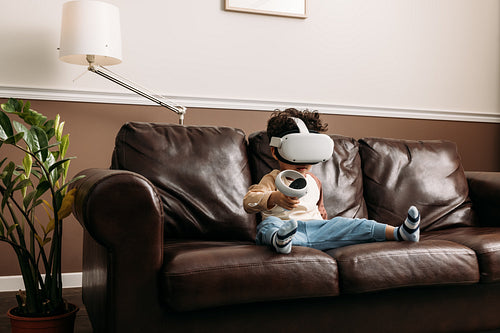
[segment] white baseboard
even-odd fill
[[[0,292],[15,291],[20,290],[18,289],[24,290],[24,285],[23,280],[21,275],[17,275],[13,276],[0,276]],[[74,273],[63,273],[62,276],[63,288],[73,288],[82,286],[82,272],[76,272]]]
[[[453,110],[423,110],[377,106],[338,105],[334,104],[309,102],[305,101],[301,102],[273,101],[242,99],[187,96],[168,96],[167,98],[187,107],[210,108],[245,110],[271,111],[285,107],[294,107],[300,109],[306,108],[319,111],[320,113],[329,114],[360,116],[385,117],[455,121],[500,123],[500,114],[463,110],[459,111]],[[156,105],[143,97],[131,93],[118,93],[56,89],[21,87],[0,86],[0,98],[6,98],[11,97],[25,99],[103,103],[123,104]]]

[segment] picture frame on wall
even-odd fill
[[[267,15],[291,17],[296,18],[307,18],[307,0],[225,0],[225,5],[224,9],[228,11],[233,11]]]

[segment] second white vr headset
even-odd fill
[[[276,157],[283,159],[285,163],[294,164],[314,164],[327,161],[332,156],[334,144],[332,139],[327,134],[314,133],[310,133],[302,120],[295,117],[289,117],[295,121],[300,132],[287,134],[282,137],[272,137],[270,141],[270,146],[275,147],[278,153]]]

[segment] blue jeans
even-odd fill
[[[297,232],[293,238],[292,243],[293,245],[309,247],[321,250],[331,249],[349,245],[380,241],[386,241],[385,232],[386,225],[372,220],[335,217],[329,220],[319,220],[297,221],[298,225]],[[281,226],[285,221],[273,216],[270,216],[263,220],[257,227],[256,243],[259,245],[271,245],[272,236]]]

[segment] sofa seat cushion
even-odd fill
[[[410,242],[388,242],[361,244],[331,250],[326,252],[337,260],[341,293],[358,293],[382,290],[401,287],[475,283],[479,281],[479,272],[477,260],[474,251],[462,245],[444,240],[430,240],[416,243]]]
[[[445,230],[430,232],[423,235],[423,239],[441,239],[448,240],[467,246],[475,251],[478,258],[481,280],[481,282],[488,283],[500,281],[500,228],[489,227],[487,228],[476,228],[454,228]]]
[[[167,243],[164,248],[164,262],[161,279],[161,297],[175,311],[183,311],[243,303],[315,297],[334,296],[339,295],[337,263],[331,257],[320,251],[302,247],[295,247],[290,255],[279,255],[267,247],[248,243],[192,241]]]

